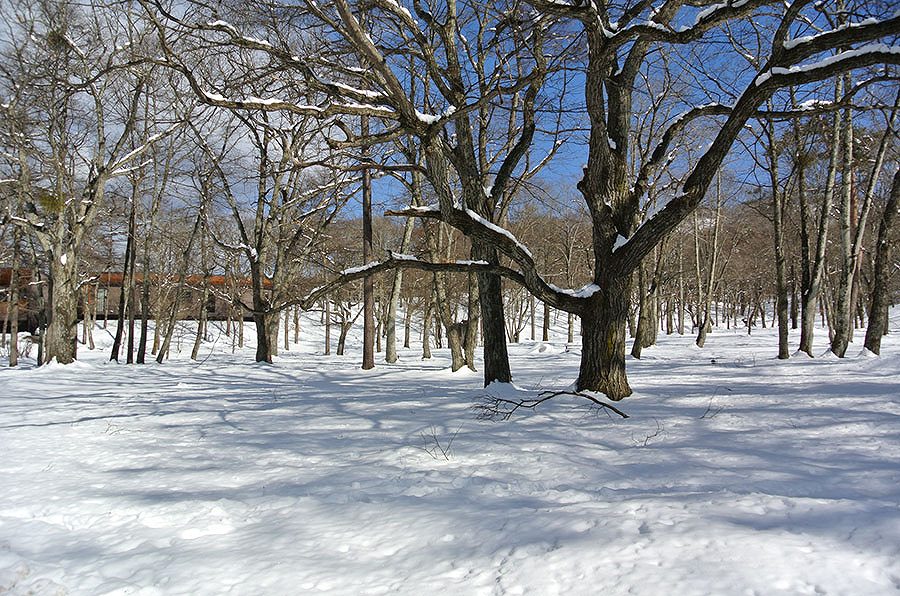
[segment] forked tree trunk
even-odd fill
[[[445,289],[445,281],[442,274],[439,273],[434,276],[434,287],[438,311],[444,327],[446,330],[447,341],[451,354],[451,370],[454,372],[465,366],[465,358],[463,352],[463,344],[459,325],[455,323]]]

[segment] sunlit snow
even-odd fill
[[[900,587],[900,318],[895,316],[881,358],[853,357],[777,360],[773,330],[714,331],[701,351],[688,336],[666,336],[628,366],[635,395],[618,404],[632,417],[622,421],[566,395],[502,423],[477,420],[471,408],[486,396],[479,372],[449,373],[447,350],[424,362],[417,347],[401,350],[401,362],[360,371],[358,337],[352,334],[346,357],[324,356],[318,313],[303,317],[301,340],[269,365],[253,363],[253,345],[235,351],[217,322],[197,361],[190,361],[191,325],[183,326],[179,353],[164,365],[127,366],[107,362],[112,329],[95,331],[101,350],[81,350],[78,364],[0,369],[0,593],[18,595],[386,594],[683,595],[716,594],[892,594]],[[510,347],[516,385],[502,396],[564,388],[576,378],[580,346],[565,344],[565,317],[560,315],[549,342],[527,341]],[[819,331],[818,353],[824,352],[827,334]]]

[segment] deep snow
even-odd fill
[[[139,367],[107,363],[108,332],[97,330],[103,350],[83,351],[77,364],[0,371],[0,594],[439,594],[707,594],[819,594],[882,595],[900,592],[900,319],[895,317],[881,357],[776,359],[773,331],[715,331],[702,351],[687,337],[666,337],[628,367],[635,394],[620,404],[632,417],[624,421],[565,396],[501,423],[476,420],[471,407],[485,395],[476,372],[449,373],[446,350],[423,362],[417,349],[401,351],[401,363],[361,372],[354,343],[348,357],[321,356],[321,333],[314,315],[303,320],[303,341],[270,365],[252,364],[252,346],[231,354],[230,341],[217,332],[197,363],[188,360],[189,337],[173,361]],[[510,346],[518,387],[564,388],[577,374],[578,348],[559,341]]]

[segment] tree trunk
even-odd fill
[[[111,350],[110,361],[114,361],[118,362],[122,343],[129,300],[131,300],[129,278],[130,268],[132,268],[135,237],[134,232],[135,218],[136,188],[132,195],[132,204],[130,212],[124,261],[118,308],[118,322],[115,337]]]
[[[325,330],[324,335],[324,355],[330,355],[331,351],[331,299],[327,297],[325,298],[324,313]]]
[[[548,303],[544,302],[543,305],[542,333],[542,342],[549,342],[550,321],[551,317],[551,312],[550,307]]]
[[[176,322],[178,310],[179,301],[185,285],[185,280],[194,242],[202,224],[204,215],[204,209],[202,203],[182,256],[178,280],[173,296],[172,303],[166,328],[166,333],[161,346],[157,354],[157,363],[161,364],[166,357],[167,359]]]
[[[890,271],[892,262],[892,245],[890,238],[893,227],[896,223],[900,206],[900,170],[894,174],[890,195],[885,207],[879,227],[877,243],[875,249],[875,257],[871,298],[869,312],[869,319],[864,344],[866,349],[875,354],[880,354],[881,338],[888,330],[888,319],[890,295],[889,290]]]
[[[411,326],[412,304],[412,299],[407,299],[404,316],[404,342],[403,347],[409,350],[411,342]]]
[[[402,282],[403,274],[402,269],[397,269],[394,273],[394,277],[388,302],[387,316],[385,325],[386,331],[385,362],[392,363],[398,361],[396,342],[396,326],[397,312],[400,301],[402,289]],[[414,225],[414,221],[411,217],[406,219],[404,227],[404,232],[401,243],[400,252],[404,254],[408,252],[411,241]]]
[[[49,256],[50,316],[43,342],[43,362],[48,363],[54,360],[61,364],[68,364],[74,361],[77,355],[77,275],[76,256],[74,251],[61,248],[51,252]]]
[[[197,320],[197,331],[192,349],[191,356],[191,360],[197,360],[205,331],[205,327],[207,322],[207,309],[206,307],[209,291],[206,277],[203,281],[203,287],[201,295]]]
[[[852,211],[853,201],[852,163],[853,157],[853,134],[851,112],[848,107],[844,112],[842,124],[842,164],[841,168],[842,180],[840,211],[841,253],[841,264],[834,317],[834,333],[831,344],[831,351],[839,357],[844,357],[849,344],[851,324],[851,289],[854,271],[852,237],[855,215]]]
[[[470,370],[475,371],[475,351],[478,341],[478,333],[480,326],[480,319],[479,302],[477,290],[477,280],[475,275],[471,273],[468,276],[467,322],[465,329],[464,347],[466,364]]]
[[[263,284],[264,275],[260,264],[256,261],[251,261],[250,265],[251,273],[252,302],[253,310],[253,320],[255,325],[257,344],[254,361],[272,363],[277,344],[277,334],[274,338],[270,331],[268,322],[271,306],[264,294],[265,290]]]
[[[137,358],[136,362],[144,365],[146,357],[146,347],[149,323],[150,305],[150,283],[149,260],[149,248],[145,243],[144,250],[144,255],[142,261],[141,304],[141,317],[140,336],[138,344]]]
[[[633,394],[626,377],[625,364],[626,323],[628,315],[630,289],[627,275],[622,278],[607,280],[592,297],[588,306],[581,315],[582,323],[582,353],[579,376],[575,385],[579,391],[586,390],[602,392],[615,402]]]
[[[766,131],[768,167],[771,187],[773,210],[773,241],[775,277],[775,309],[776,313],[779,339],[778,348],[778,359],[786,359],[790,357],[788,341],[789,337],[788,322],[788,290],[786,278],[786,263],[784,247],[784,206],[785,194],[781,191],[778,176],[778,155],[776,147],[776,135],[773,122],[768,121]],[[771,100],[768,104],[771,110],[772,105]]]
[[[19,231],[17,227],[13,231],[13,246],[12,267],[10,275],[9,304],[7,311],[9,322],[10,341],[9,344],[9,367],[16,367],[18,364],[18,350],[19,292],[19,270],[20,254]],[[7,331],[4,327],[3,331]]]
[[[363,355],[361,368],[365,370],[374,368],[375,364],[374,348],[375,336],[374,307],[375,309],[374,282],[372,276],[366,276],[363,281]],[[371,171],[367,168],[363,170],[362,189],[363,258],[363,264],[369,263],[374,253],[373,246],[371,204]],[[361,116],[361,137],[367,137],[369,132],[368,116]]]
[[[279,352],[279,341],[278,343],[281,318],[278,310],[267,313],[265,316],[266,331],[267,331],[272,357],[277,356]]]
[[[430,296],[426,298],[425,303],[423,317],[422,340],[422,359],[429,359],[432,357],[431,348],[431,338],[430,336],[432,323],[433,309],[433,298]]]
[[[451,370],[454,372],[466,365],[463,351],[462,338],[460,332],[460,326],[455,323],[445,288],[445,281],[441,273],[434,274],[434,289],[438,311],[444,327],[446,330],[447,341],[451,352]]]
[[[631,353],[633,358],[640,359],[642,353],[642,349],[650,345],[645,338],[648,334],[648,325],[650,324],[648,314],[649,309],[648,306],[649,298],[646,289],[646,276],[645,265],[642,263],[638,270],[638,281],[637,285],[638,299],[638,321],[636,330],[634,334],[634,339]]]
[[[484,377],[484,385],[487,386],[494,382],[510,383],[512,379],[508,357],[506,340],[501,278],[497,275],[478,272],[477,276],[479,292],[481,318],[483,327]],[[485,259],[490,263],[495,263],[499,261],[493,248],[481,246],[477,250],[473,250],[475,260]]]

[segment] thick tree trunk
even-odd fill
[[[50,297],[50,316],[43,342],[44,347],[43,362],[48,363],[54,360],[61,364],[68,364],[74,361],[77,355],[77,300],[78,302],[76,256],[73,250],[60,249],[59,251],[52,251],[50,255],[49,271]]]
[[[625,363],[626,324],[628,313],[630,289],[627,279],[629,275],[602,285],[592,297],[589,305],[582,314],[582,354],[579,375],[576,384],[578,390],[589,390],[605,393],[611,400],[618,401],[632,394],[626,375]]]
[[[875,251],[875,257],[869,317],[864,347],[874,354],[880,354],[881,338],[888,330],[888,317],[890,297],[889,288],[889,282],[892,259],[892,245],[890,238],[892,230],[897,221],[900,208],[900,170],[894,174],[890,195],[885,207],[879,227],[878,236]]]
[[[263,362],[272,363],[277,349],[277,334],[273,337],[269,324],[271,306],[264,294],[264,276],[260,264],[256,261],[251,261],[250,267],[252,296],[253,318],[255,325],[257,343],[255,357],[255,362]]]
[[[278,342],[281,318],[278,311],[267,312],[265,316],[265,324],[268,337],[268,342],[271,352],[271,356],[273,357],[278,355]]]
[[[504,312],[502,298],[501,279],[497,274],[477,273],[478,280],[480,308],[483,330],[484,374],[484,385],[487,386],[494,382],[510,383],[512,380],[508,357],[505,330]],[[479,249],[474,256],[476,260],[485,258],[485,253],[492,253],[496,251]],[[493,253],[493,259],[487,257],[488,263],[495,263],[499,261]]]

